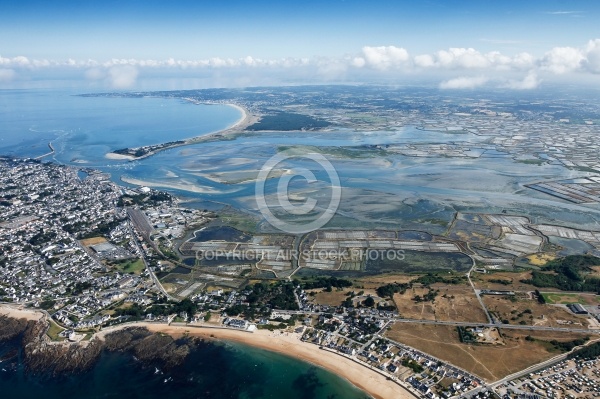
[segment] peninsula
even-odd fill
[[[106,154],[106,158],[114,160],[127,160],[132,161],[149,157],[161,151],[172,148],[205,142],[217,139],[223,139],[224,137],[240,133],[249,126],[251,126],[259,120],[259,116],[251,113],[245,108],[237,104],[230,103],[226,104],[239,110],[241,114],[240,119],[231,126],[224,130],[216,132],[209,133],[183,140],[172,141],[163,143],[129,148],[118,149]],[[198,104],[200,102],[188,98],[183,99]]]

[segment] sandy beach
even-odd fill
[[[248,112],[242,107],[238,105],[234,104],[228,104],[228,105],[237,109],[242,114],[239,120],[227,129],[225,130],[233,129],[237,128],[241,126],[245,127],[248,125],[243,125],[247,122],[248,116]]]
[[[416,399],[413,394],[393,381],[363,365],[341,355],[322,349],[315,345],[301,341],[299,334],[275,331],[257,330],[253,332],[198,325],[181,326],[144,322],[133,323],[106,328],[95,334],[93,338],[103,340],[106,335],[112,332],[131,327],[143,327],[152,332],[158,332],[171,335],[176,338],[186,335],[212,340],[237,342],[262,349],[279,353],[319,366],[349,381],[357,387],[365,391],[377,399]],[[0,314],[13,318],[23,318],[36,321],[45,317],[44,313],[15,306],[5,305],[0,305]]]
[[[105,154],[105,158],[113,160],[133,160],[136,158],[134,157],[129,155],[119,154],[112,152]]]
[[[261,118],[257,115],[251,114],[248,110],[236,104],[230,103],[225,104],[234,108],[240,111],[242,115],[239,120],[229,127],[223,130],[213,132],[209,133],[186,140],[186,144],[190,144],[200,142],[218,136],[225,136],[236,133],[240,133],[246,128],[256,123]]]
[[[170,326],[148,323],[139,323],[153,332],[161,332],[176,336],[188,335],[204,338],[237,342],[262,349],[281,353],[310,363],[321,367],[349,381],[357,387],[365,391],[375,398],[380,399],[415,399],[414,395],[396,383],[375,371],[371,370],[364,366],[340,355],[321,349],[315,345],[301,341],[298,334],[290,333],[271,332],[266,330],[257,330],[252,333],[228,329],[210,328],[205,328],[193,326]]]
[[[13,306],[7,305],[0,305],[0,315],[6,316],[12,318],[19,319],[23,318],[29,320],[38,321],[44,317],[43,313],[38,311],[26,309],[22,307]]]
[[[203,194],[219,194],[232,193],[239,190],[220,191],[209,187],[205,187],[197,185],[192,184],[164,182],[158,182],[147,180],[142,180],[133,178],[126,176],[121,176],[120,179],[122,182],[134,185],[140,186],[144,186],[156,188],[167,188]]]
[[[105,154],[105,158],[113,160],[133,160],[146,158],[166,149],[199,143],[203,141],[212,139],[219,136],[225,136],[243,131],[247,127],[255,123],[259,120],[259,116],[252,114],[239,105],[230,103],[225,105],[233,107],[240,111],[242,115],[239,120],[229,127],[223,130],[208,133],[183,140],[184,143],[167,146],[151,151],[144,155],[139,157],[135,157],[130,155],[119,154],[112,152]]]

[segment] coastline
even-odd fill
[[[138,323],[136,324],[156,333],[164,333],[177,338],[185,335],[219,341],[231,341],[269,351],[283,354],[291,357],[320,367],[344,379],[376,399],[412,399],[416,398],[410,391],[393,381],[388,379],[383,375],[339,354],[321,349],[317,345],[301,341],[299,334],[292,333],[272,332],[265,330],[256,330],[252,332],[222,328],[207,327],[199,325],[178,326],[148,323]]]
[[[195,193],[204,194],[221,194],[228,193],[223,191],[219,191],[209,187],[204,187],[192,184],[183,184],[173,183],[157,182],[146,180],[142,180],[130,177],[124,175],[120,177],[121,181],[125,183],[137,186],[145,186],[154,188],[158,189],[163,188],[186,191]],[[230,193],[237,191],[238,190],[231,190]]]
[[[240,111],[242,115],[234,124],[225,129],[208,133],[182,140],[179,142],[171,144],[165,143],[138,147],[138,148],[151,147],[159,147],[149,151],[143,155],[139,156],[120,154],[113,152],[105,153],[105,158],[113,160],[125,160],[132,161],[146,158],[164,150],[199,143],[220,137],[224,137],[242,132],[247,127],[257,122],[259,118],[259,116],[252,114],[245,108],[237,104],[231,103],[223,104],[234,108]],[[195,104],[205,104],[194,101],[187,99]]]
[[[0,304],[0,315],[16,319],[25,319],[29,321],[38,321],[42,320],[45,316],[43,312],[35,310],[25,309],[22,307],[17,307],[4,304]]]
[[[108,152],[110,153],[105,154],[105,158],[113,160],[135,160],[136,158],[132,156],[122,154],[118,154],[113,152]]]
[[[142,321],[124,324],[106,328],[94,334],[88,343],[97,340],[104,341],[104,337],[110,333],[133,327],[143,327],[154,333],[160,333],[167,334],[175,338],[187,336],[222,342],[234,342],[264,350],[279,353],[320,367],[346,380],[375,399],[416,399],[415,395],[396,382],[387,378],[374,369],[370,369],[359,363],[340,354],[324,349],[320,349],[317,345],[301,341],[299,333],[273,332],[265,330],[256,330],[252,332],[208,325],[172,325],[161,323],[154,323]],[[26,309],[6,304],[0,304],[0,314],[11,318],[35,321],[43,321],[47,315],[43,311]]]

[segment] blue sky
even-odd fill
[[[536,88],[541,82],[597,80],[599,51],[594,40],[599,38],[600,1],[468,1],[365,1],[343,0],[319,1],[162,1],[154,0],[86,1],[43,1],[21,0],[2,3],[0,7],[0,87],[27,81],[50,79],[80,79],[85,82],[118,88],[135,87],[141,80],[196,79],[199,85],[246,85],[258,83],[365,81],[421,79],[438,80],[440,85],[461,78],[449,86],[509,85],[531,79],[522,88]]]

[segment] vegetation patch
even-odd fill
[[[595,358],[600,356],[600,342],[597,342],[590,345],[575,351],[569,355],[569,358],[575,358],[588,359]]]
[[[600,293],[600,279],[589,275],[593,271],[592,266],[596,266],[600,264],[600,259],[594,256],[588,255],[572,255],[561,259],[557,259],[549,262],[543,267],[542,271],[532,271],[532,275],[531,279],[525,280],[521,280],[521,282],[539,287],[546,287],[555,288],[566,291],[584,291]]]
[[[262,116],[258,122],[246,128],[245,130],[252,131],[287,131],[310,130],[314,130],[330,126],[329,122],[311,117],[311,116],[288,112],[277,112],[273,114]]]
[[[57,325],[54,321],[50,320],[49,321],[49,327],[47,333],[48,336],[51,340],[56,341],[62,341],[65,339],[59,336],[59,335],[64,329]]]
[[[145,269],[145,265],[142,259],[133,260],[127,259],[116,263],[115,268],[119,271],[126,274],[134,274],[139,275]]]
[[[579,295],[575,294],[551,293],[541,293],[544,299],[544,303],[551,304],[565,304],[586,303]]]

